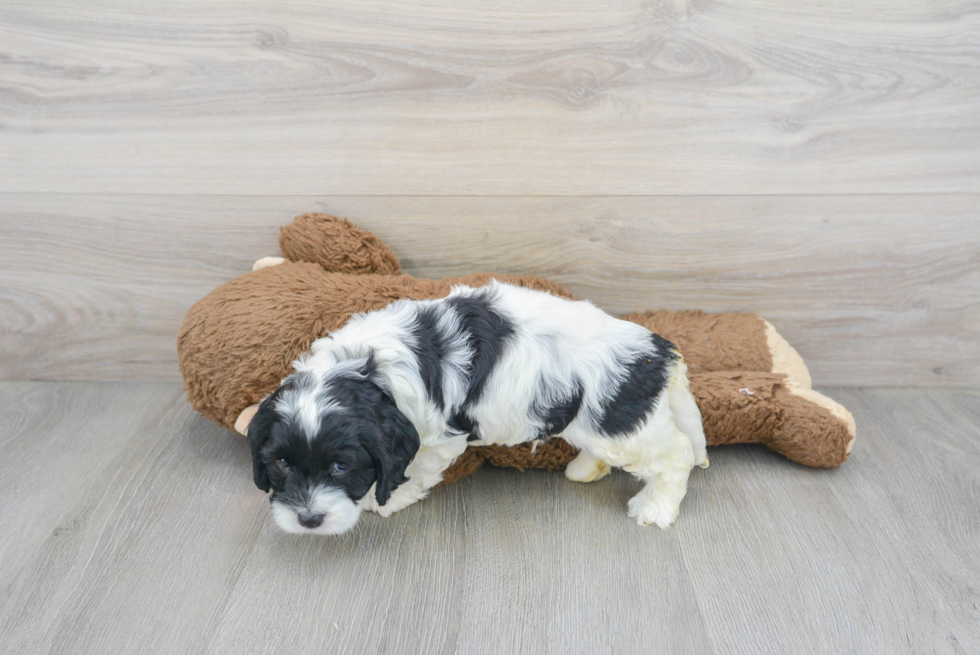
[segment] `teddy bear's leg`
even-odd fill
[[[787,379],[785,384],[776,391],[776,397],[782,407],[783,419],[771,439],[766,445],[790,459],[807,465],[827,468],[841,465],[851,453],[856,435],[856,424],[850,412],[834,400],[816,391],[804,387],[791,379]]]
[[[786,375],[743,371],[719,372],[691,374],[690,386],[700,408],[708,445],[713,446],[738,443],[760,443],[794,461],[809,466],[827,468],[839,466],[847,459],[856,436],[854,419],[846,408],[818,392],[805,388]]]
[[[745,371],[782,374],[794,380],[803,388],[811,388],[810,375],[803,360],[794,348],[782,337],[771,323],[754,314],[742,313],[708,314],[695,309],[681,312],[655,311],[627,314],[620,318],[640,324],[674,343],[684,355],[692,373],[719,371]]]
[[[810,374],[802,358],[798,353],[778,332],[774,326],[768,321],[763,320],[765,327],[765,332],[767,343],[773,362],[771,372],[785,375],[796,382],[801,388],[810,389],[812,385]]]
[[[583,450],[570,462],[565,470],[565,475],[567,479],[578,482],[591,482],[601,479],[610,473],[611,469],[605,462],[588,452]]]

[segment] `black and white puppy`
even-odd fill
[[[292,364],[295,372],[262,402],[247,428],[257,487],[270,492],[275,521],[288,533],[340,534],[352,528],[364,508],[386,516],[423,498],[468,445],[514,445],[560,435],[581,452],[565,471],[569,479],[588,482],[603,477],[612,465],[630,472],[647,484],[629,503],[629,515],[641,523],[668,527],[676,518],[692,466],[708,464],[700,412],[689,389],[685,364],[674,345],[639,325],[611,317],[588,302],[566,300],[541,292],[495,282],[477,289],[458,285],[445,299],[420,301],[401,300],[374,312],[354,316],[343,328],[313,343],[311,351]]]

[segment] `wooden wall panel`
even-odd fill
[[[34,0],[2,3],[0,18],[0,191],[217,194],[493,195],[959,193],[980,191],[980,8],[974,0],[818,2],[771,0],[462,3],[450,0],[423,2],[358,2],[142,3],[114,0],[92,4]]]
[[[615,312],[656,307],[755,310],[771,319],[798,346],[821,384],[976,384],[980,378],[977,330],[980,166],[980,8],[970,0],[799,3],[791,0],[641,0],[475,3],[450,0],[338,2],[163,3],[108,0],[94,5],[43,0],[0,5],[0,377],[58,379],[176,378],[173,337],[189,304],[275,247],[276,226],[311,208],[349,215],[391,242],[415,274],[437,276],[478,269],[549,275]]]
[[[174,338],[186,309],[214,287],[249,270],[254,259],[277,252],[277,226],[308,210],[344,215],[378,234],[395,249],[408,273],[437,278],[478,270],[544,275],[615,313],[658,308],[756,311],[771,320],[808,360],[817,385],[980,384],[980,200],[972,195],[639,198],[465,197],[266,197],[0,194],[0,379],[178,379]]]

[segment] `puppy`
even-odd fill
[[[313,343],[311,351],[292,364],[295,371],[261,405],[247,428],[257,487],[269,492],[274,518],[283,530],[294,533],[339,534],[351,529],[365,508],[386,516],[421,499],[468,445],[513,445],[559,435],[582,452],[567,467],[566,476],[575,481],[595,481],[609,472],[609,466],[620,467],[642,480],[646,486],[628,502],[628,514],[639,522],[666,528],[676,519],[693,465],[708,465],[700,412],[689,389],[685,363],[674,345],[639,325],[611,317],[588,302],[561,299],[546,293],[495,282],[480,288],[457,286],[445,299],[420,301],[401,300],[374,312],[356,315],[341,329]]]

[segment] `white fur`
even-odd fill
[[[630,435],[606,436],[597,427],[605,407],[625,380],[628,372],[622,364],[649,347],[650,332],[637,324],[613,318],[586,301],[569,301],[545,293],[494,282],[483,288],[455,287],[448,298],[488,293],[494,310],[509,319],[516,330],[486,383],[481,399],[468,412],[478,424],[481,440],[472,444],[514,445],[535,440],[543,427],[532,408],[544,389],[547,403],[559,402],[575,394],[574,380],[580,380],[584,394],[578,415],[560,436],[583,452],[566,474],[573,480],[597,480],[605,465],[624,468],[647,484],[629,503],[629,514],[640,523],[667,527],[675,520],[693,465],[708,465],[700,413],[690,391],[682,358],[672,364],[668,384],[644,421]],[[297,372],[310,372],[322,378],[374,354],[378,379],[419,432],[421,448],[405,474],[411,479],[396,490],[386,505],[378,507],[372,491],[358,504],[386,516],[424,497],[467,446],[466,438],[447,423],[465,400],[468,370],[475,354],[464,335],[458,334],[459,318],[445,300],[416,301],[402,300],[375,312],[355,316],[341,329],[313,343],[311,352],[292,364]],[[414,350],[413,327],[422,308],[435,308],[438,312],[437,330],[449,338],[442,366],[443,410],[427,396]],[[307,398],[299,399],[300,416],[307,416]]]
[[[321,420],[325,415],[344,409],[338,404],[321,398],[323,391],[322,386],[317,385],[303,385],[296,389],[284,393],[277,404],[277,408],[282,414],[296,417],[308,439],[313,439],[319,431]]]
[[[587,451],[583,450],[568,465],[565,470],[565,476],[570,480],[578,482],[590,482],[598,480],[609,474],[611,470],[605,462]]]
[[[300,507],[292,506],[277,500],[272,502],[272,511],[274,519],[281,529],[289,533],[306,534],[337,535],[346,532],[357,522],[361,510],[341,489],[323,486],[312,490],[305,506]],[[299,513],[318,514],[324,515],[324,522],[319,526],[313,529],[302,526],[298,521]]]

